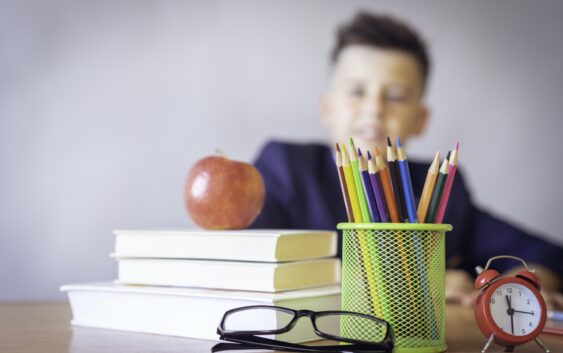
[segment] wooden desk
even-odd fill
[[[173,353],[208,352],[215,342],[145,334],[131,333],[108,330],[73,327],[69,324],[71,316],[70,308],[67,303],[15,303],[11,304],[0,304],[0,353],[34,353],[38,352],[53,353],[75,352],[80,353],[90,352],[95,353],[109,352],[114,353],[125,352],[129,353],[140,352],[146,353],[153,352]],[[447,335],[448,353],[469,353],[480,352],[485,339],[478,330],[473,319],[473,312],[469,309],[456,306],[447,306]],[[553,353],[563,352],[563,337],[545,334],[541,337]],[[533,342],[519,348],[515,352],[543,352]],[[501,347],[494,345],[487,352],[502,352]]]

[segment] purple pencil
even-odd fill
[[[358,147],[358,167],[361,178],[366,199],[369,213],[371,218],[371,222],[382,222],[378,211],[377,202],[374,196],[372,185],[368,171],[366,167],[366,161],[362,154],[360,149]]]
[[[382,187],[380,178],[377,176],[378,169],[374,161],[371,156],[370,151],[367,152],[368,158],[368,170],[370,178],[378,209],[380,217],[382,222],[387,223],[389,220],[385,198]]]

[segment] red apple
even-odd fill
[[[263,180],[259,171],[248,163],[230,160],[222,156],[210,156],[197,161],[189,172],[186,181],[184,193],[185,204],[189,214],[194,222],[200,227],[210,229],[241,229],[250,226],[260,212],[264,203],[265,195],[265,189]]]

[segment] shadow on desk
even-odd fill
[[[58,353],[70,352],[75,353],[131,353],[138,352],[175,353],[210,352],[212,347],[217,342],[174,337],[70,326],[71,313],[67,303],[0,303],[0,353],[25,353],[29,352]],[[449,353],[480,353],[486,339],[479,331],[474,321],[472,309],[449,304],[446,309],[446,339]],[[552,352],[563,352],[563,337],[545,334],[541,336]],[[532,342],[522,347],[516,348],[515,352],[543,352]],[[494,345],[487,352],[503,352],[502,347]]]

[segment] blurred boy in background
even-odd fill
[[[415,31],[396,19],[360,12],[350,22],[343,25],[337,33],[335,45],[331,56],[332,68],[328,87],[321,98],[320,115],[322,124],[331,131],[333,143],[346,143],[351,136],[360,149],[373,151],[376,145],[385,157],[387,136],[400,137],[403,144],[424,132],[428,122],[429,110],[423,101],[425,89],[431,66],[425,43],[419,37]],[[462,174],[458,169],[443,223],[453,224],[453,231],[448,234],[446,240],[447,267],[452,270],[447,272],[446,293],[448,300],[471,304],[476,293],[473,289],[474,266],[483,266],[490,257],[503,254],[518,256],[537,267],[550,306],[563,307],[563,298],[559,293],[563,271],[563,250],[558,247],[500,220],[478,208],[473,204]],[[271,142],[265,146],[255,164],[264,177],[267,193],[264,208],[252,227],[259,228],[335,229],[337,223],[347,221],[334,158],[334,147],[314,144],[303,145],[279,142]],[[430,163],[408,162],[415,196],[420,196]],[[495,263],[495,268],[501,271],[510,270],[514,263],[504,261]]]

